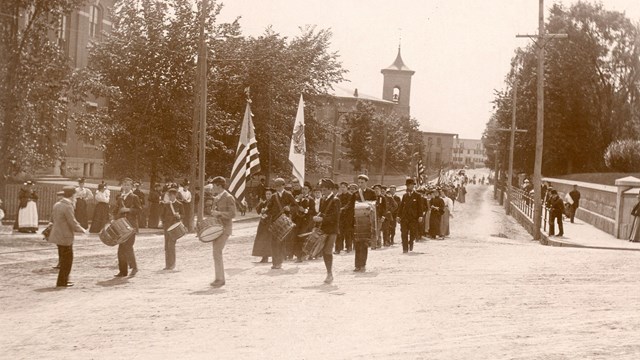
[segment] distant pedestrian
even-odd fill
[[[629,237],[629,241],[634,242],[640,242],[640,192],[637,197],[638,198],[638,202],[634,207],[631,212],[631,215],[634,217],[633,220],[631,231]]]
[[[549,236],[555,236],[555,227],[554,220],[557,221],[559,231],[557,235],[561,237],[564,235],[562,217],[563,216],[564,204],[563,200],[559,197],[556,190],[554,189],[549,191],[549,198],[548,202],[550,215],[549,218]]]
[[[87,210],[88,201],[92,200],[94,196],[91,190],[85,187],[85,183],[86,179],[83,177],[78,179],[78,187],[76,188],[75,201],[75,208],[74,212],[76,220],[78,221],[83,228],[88,228],[88,208]]]
[[[581,199],[581,194],[578,190],[578,186],[577,185],[573,185],[573,189],[569,194],[573,202],[571,205],[570,209],[570,219],[571,223],[574,223],[574,220],[576,212],[579,207],[580,197]]]
[[[19,205],[18,218],[14,225],[14,229],[25,233],[35,233],[38,228],[38,215],[36,203],[38,199],[38,196],[34,189],[34,184],[31,180],[24,183],[24,187],[20,190],[18,195]]]
[[[50,233],[47,239],[48,241],[57,245],[59,258],[59,272],[56,285],[58,287],[69,287],[74,284],[68,281],[73,261],[73,251],[72,247],[74,239],[74,231],[88,233],[86,229],[82,227],[76,219],[74,213],[74,207],[72,199],[76,193],[76,189],[72,186],[68,186],[63,188],[63,199],[59,200],[54,206],[52,212],[52,221],[53,225]]]

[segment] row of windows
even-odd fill
[[[482,155],[486,154],[486,150],[482,150],[478,149],[479,150],[474,150],[466,149],[468,155],[472,154],[472,150],[474,155]],[[459,148],[453,148],[453,152],[454,154],[461,153],[459,154],[464,154],[465,149]]]
[[[89,36],[93,39],[99,36],[102,30],[101,25],[102,23],[103,13],[102,9],[98,6],[92,5],[89,9]],[[57,34],[58,39],[67,42],[70,30],[70,24],[68,15],[64,15],[60,18]]]

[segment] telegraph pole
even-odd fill
[[[206,126],[207,88],[207,52],[205,32],[205,27],[208,10],[208,0],[203,0],[202,4],[200,21],[199,25],[200,29],[198,51],[198,64],[197,77],[198,81],[196,90],[198,94],[197,97],[198,102],[194,108],[194,112],[198,113],[199,127],[199,150],[198,163],[199,167],[198,172],[198,181],[197,183],[200,187],[199,205],[197,211],[197,216],[198,222],[202,221],[204,217],[204,204],[205,200],[204,193],[205,171]],[[196,117],[194,115],[194,123]]]
[[[541,191],[541,173],[543,149],[544,119],[544,70],[545,48],[547,40],[558,38],[568,38],[567,34],[545,34],[544,25],[544,0],[539,0],[539,14],[538,35],[518,35],[515,37],[527,37],[533,39],[538,51],[537,86],[537,115],[536,138],[536,147],[534,169],[533,179],[534,193],[534,232],[533,236],[535,240],[540,240],[541,236],[540,230],[541,228],[542,204]]]
[[[515,142],[515,132],[527,132],[527,130],[521,129],[516,129],[516,119],[517,91],[517,86],[518,88],[517,77],[514,82],[513,88],[512,101],[512,123],[510,129],[495,129],[498,131],[510,131],[510,143],[509,164],[507,185],[508,199],[509,203],[512,198],[512,190],[513,168],[513,162]],[[510,206],[507,206],[505,211],[508,216],[510,213]]]

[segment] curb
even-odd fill
[[[583,245],[572,243],[562,241],[550,238],[546,235],[542,234],[541,244],[546,246],[561,247],[582,248],[586,249],[605,250],[628,251],[640,251],[640,249],[619,247],[613,247],[595,246]]]

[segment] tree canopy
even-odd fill
[[[546,27],[549,33],[567,33],[569,38],[550,41],[546,44],[545,85],[545,116],[543,170],[544,175],[555,175],[576,172],[601,171],[605,169],[604,153],[608,145],[617,139],[638,139],[640,131],[640,27],[627,18],[623,13],[605,10],[602,5],[579,2],[568,8],[556,4],[552,7]],[[511,70],[506,77],[506,89],[496,92],[494,103],[494,112],[484,133],[485,146],[500,149],[503,165],[508,160],[509,132],[499,132],[496,128],[510,128],[511,122],[513,85],[517,82],[518,101],[516,107],[518,128],[528,129],[528,133],[516,135],[514,168],[527,172],[532,172],[535,152],[536,120],[536,80],[537,58],[535,44],[517,50],[512,60]],[[489,152],[490,166],[495,160],[493,152]]]

